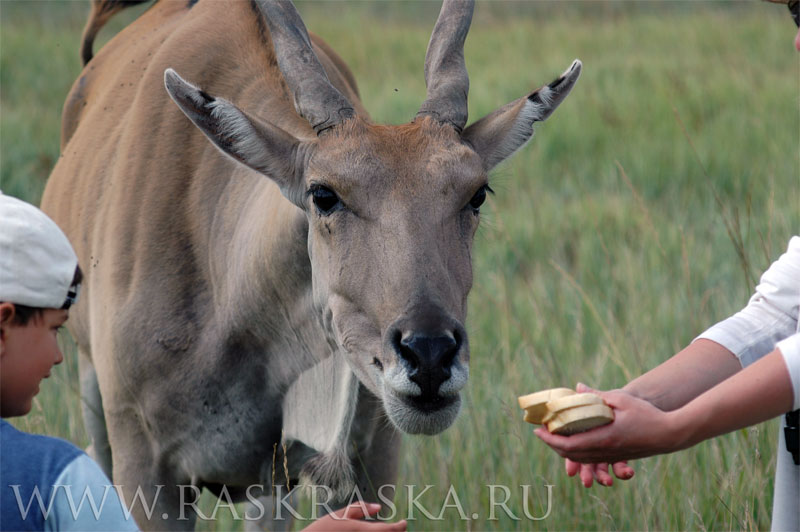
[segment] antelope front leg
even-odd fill
[[[166,460],[162,457],[154,456],[148,438],[142,429],[130,419],[138,416],[126,416],[121,423],[119,415],[109,419],[109,436],[114,450],[113,457],[113,479],[114,485],[121,487],[121,495],[137,524],[143,530],[193,530],[197,516],[191,503],[195,501],[198,491],[191,486],[189,478],[181,478],[165,464]]]

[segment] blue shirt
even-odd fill
[[[73,444],[61,439],[21,432],[5,421],[0,419],[0,530],[112,530],[116,531],[137,530],[135,522],[117,494],[116,490],[97,464]]]

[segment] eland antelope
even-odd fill
[[[531,139],[535,122],[545,120],[566,97],[581,74],[577,59],[560,77],[467,126],[468,79],[462,50],[474,9],[472,0],[445,0],[431,36],[424,65],[427,96],[411,123],[390,126],[374,124],[361,104],[354,77],[340,57],[324,41],[309,33],[291,2],[270,0],[158,1],[92,57],[92,38],[112,14],[135,1],[95,0],[81,51],[86,65],[67,97],[63,115],[61,155],[46,187],[42,205],[71,238],[86,274],[84,293],[69,323],[79,349],[84,413],[94,455],[131,503],[137,488],[156,506],[146,515],[142,505],[134,505],[134,515],[142,528],[192,528],[193,514],[180,521],[181,486],[192,485],[240,497],[248,486],[299,481],[328,486],[340,501],[357,485],[363,493],[395,479],[400,432],[435,435],[454,423],[469,371],[469,343],[464,324],[472,281],[472,247],[492,169]]]

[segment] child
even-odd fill
[[[76,301],[82,276],[75,253],[63,232],[40,210],[18,199],[0,193],[0,413],[3,418],[26,415],[31,409],[33,397],[38,393],[41,380],[48,377],[53,366],[62,362],[63,356],[57,344],[57,333],[68,317],[69,307]],[[97,464],[82,451],[65,440],[20,432],[3,419],[0,426],[0,530],[137,530],[136,524],[122,504],[115,489]]]

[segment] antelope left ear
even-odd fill
[[[509,157],[533,136],[533,123],[539,121],[545,121],[568,95],[581,73],[582,63],[576,59],[572,64],[559,78],[527,95],[498,109],[467,127],[462,134],[462,139],[470,143],[483,160],[484,168],[487,172]]]
[[[308,153],[314,144],[302,142],[278,127],[250,116],[228,101],[210,95],[184,80],[173,69],[166,69],[165,74],[165,86],[170,96],[180,109],[206,136],[222,153],[273,180],[279,187],[284,196],[302,209],[304,205],[303,168],[297,164],[302,158],[299,154]]]

